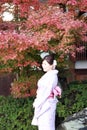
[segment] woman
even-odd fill
[[[33,104],[34,109],[35,107],[34,116],[31,124],[33,125],[37,125],[38,126],[38,130],[55,130],[55,115],[56,105],[58,101],[56,97],[57,95],[61,96],[61,89],[58,87],[56,87],[58,83],[58,70],[55,69],[56,65],[57,65],[53,55],[48,55],[44,57],[42,64],[43,71],[46,72],[39,80],[37,84],[38,85],[37,94]]]

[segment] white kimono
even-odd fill
[[[37,125],[39,130],[55,130],[55,115],[56,105],[58,101],[56,97],[55,96],[53,97],[49,97],[54,87],[55,88],[57,86],[58,82],[58,75],[57,77],[58,71],[56,70],[51,70],[49,71],[42,76],[38,82],[38,84],[37,95],[34,101],[33,106],[35,107],[34,116],[31,124],[33,125]]]

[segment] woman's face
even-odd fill
[[[47,71],[52,70],[52,65],[51,65],[45,60],[43,60],[42,65],[43,71],[45,72],[49,72]]]

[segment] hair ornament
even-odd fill
[[[55,59],[53,62],[54,67],[55,66],[57,66],[57,61]]]
[[[54,70],[57,65],[57,61],[55,60],[53,60],[53,68]]]

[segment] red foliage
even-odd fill
[[[37,0],[4,0],[0,2],[2,4],[6,2],[11,2],[16,6],[18,7],[18,12],[20,16],[17,22],[16,21],[11,23],[1,23],[0,28],[0,61],[3,65],[7,65],[7,67],[5,71],[11,71],[16,68],[23,68],[23,69],[28,66],[38,66],[38,64],[34,58],[35,57],[32,57],[31,53],[35,53],[31,50],[37,51],[35,52],[46,51],[51,51],[55,52],[58,56],[58,61],[60,64],[64,62],[64,60],[66,60],[67,55],[71,54],[74,58],[75,56],[75,51],[83,51],[81,50],[85,48],[81,46],[81,48],[76,48],[76,45],[82,42],[87,42],[87,23],[84,21],[79,19],[75,14],[76,9],[79,11],[83,11],[83,12],[87,11],[87,0],[78,0],[80,1],[72,0],[48,0],[45,5],[45,2],[41,3]],[[22,85],[24,90],[24,84],[15,84],[16,86],[20,88],[20,89],[17,90],[19,95],[21,89],[20,87]],[[24,18],[25,16],[26,20],[24,21],[19,21],[22,20],[20,17]],[[15,90],[12,91],[15,92]],[[21,97],[21,95],[18,96]],[[65,10],[67,9],[68,11]],[[11,63],[8,62],[10,61]]]
[[[51,5],[59,4],[64,5],[67,7],[69,6],[70,7],[75,10],[76,9],[80,9],[78,10],[87,12],[87,0],[77,0],[79,1],[75,0],[47,0],[46,3],[47,5],[47,3]],[[24,12],[26,12],[24,11],[30,7],[28,6],[32,6],[36,8],[34,9],[39,9],[39,7],[41,3],[39,0],[1,0],[0,3],[7,3],[5,2],[9,3],[13,3],[17,5],[21,5],[21,10],[23,6]],[[44,0],[43,1],[43,3],[45,3]]]
[[[73,55],[74,52],[73,52],[75,48],[73,50],[73,43],[75,43],[83,41],[87,42],[87,35],[86,37],[87,29],[87,24],[84,22],[78,19],[74,19],[73,15],[70,12],[64,13],[63,10],[59,9],[59,7],[53,6],[54,7],[45,6],[41,6],[41,7],[38,11],[32,10],[30,12],[31,15],[28,16],[28,20],[25,23],[17,25],[19,29],[18,33],[16,30],[10,31],[9,30],[0,32],[0,40],[1,38],[0,45],[0,55],[2,59],[3,60],[5,61],[17,59],[18,61],[19,57],[21,61],[21,59],[19,55],[23,55],[22,51],[23,52],[29,50],[29,48],[33,48],[39,50],[47,51],[48,50],[57,51],[55,52],[60,53],[63,55],[66,55],[70,53]],[[54,46],[48,44],[51,39],[56,39],[60,42],[54,45],[56,46]],[[24,58],[23,56],[22,59]],[[29,63],[31,62],[26,62]],[[79,37],[79,41],[78,39]],[[58,51],[59,49],[59,52]]]
[[[12,85],[11,90],[11,94],[12,94],[14,98],[25,98],[30,96],[29,87],[29,83],[27,82],[14,82]]]

